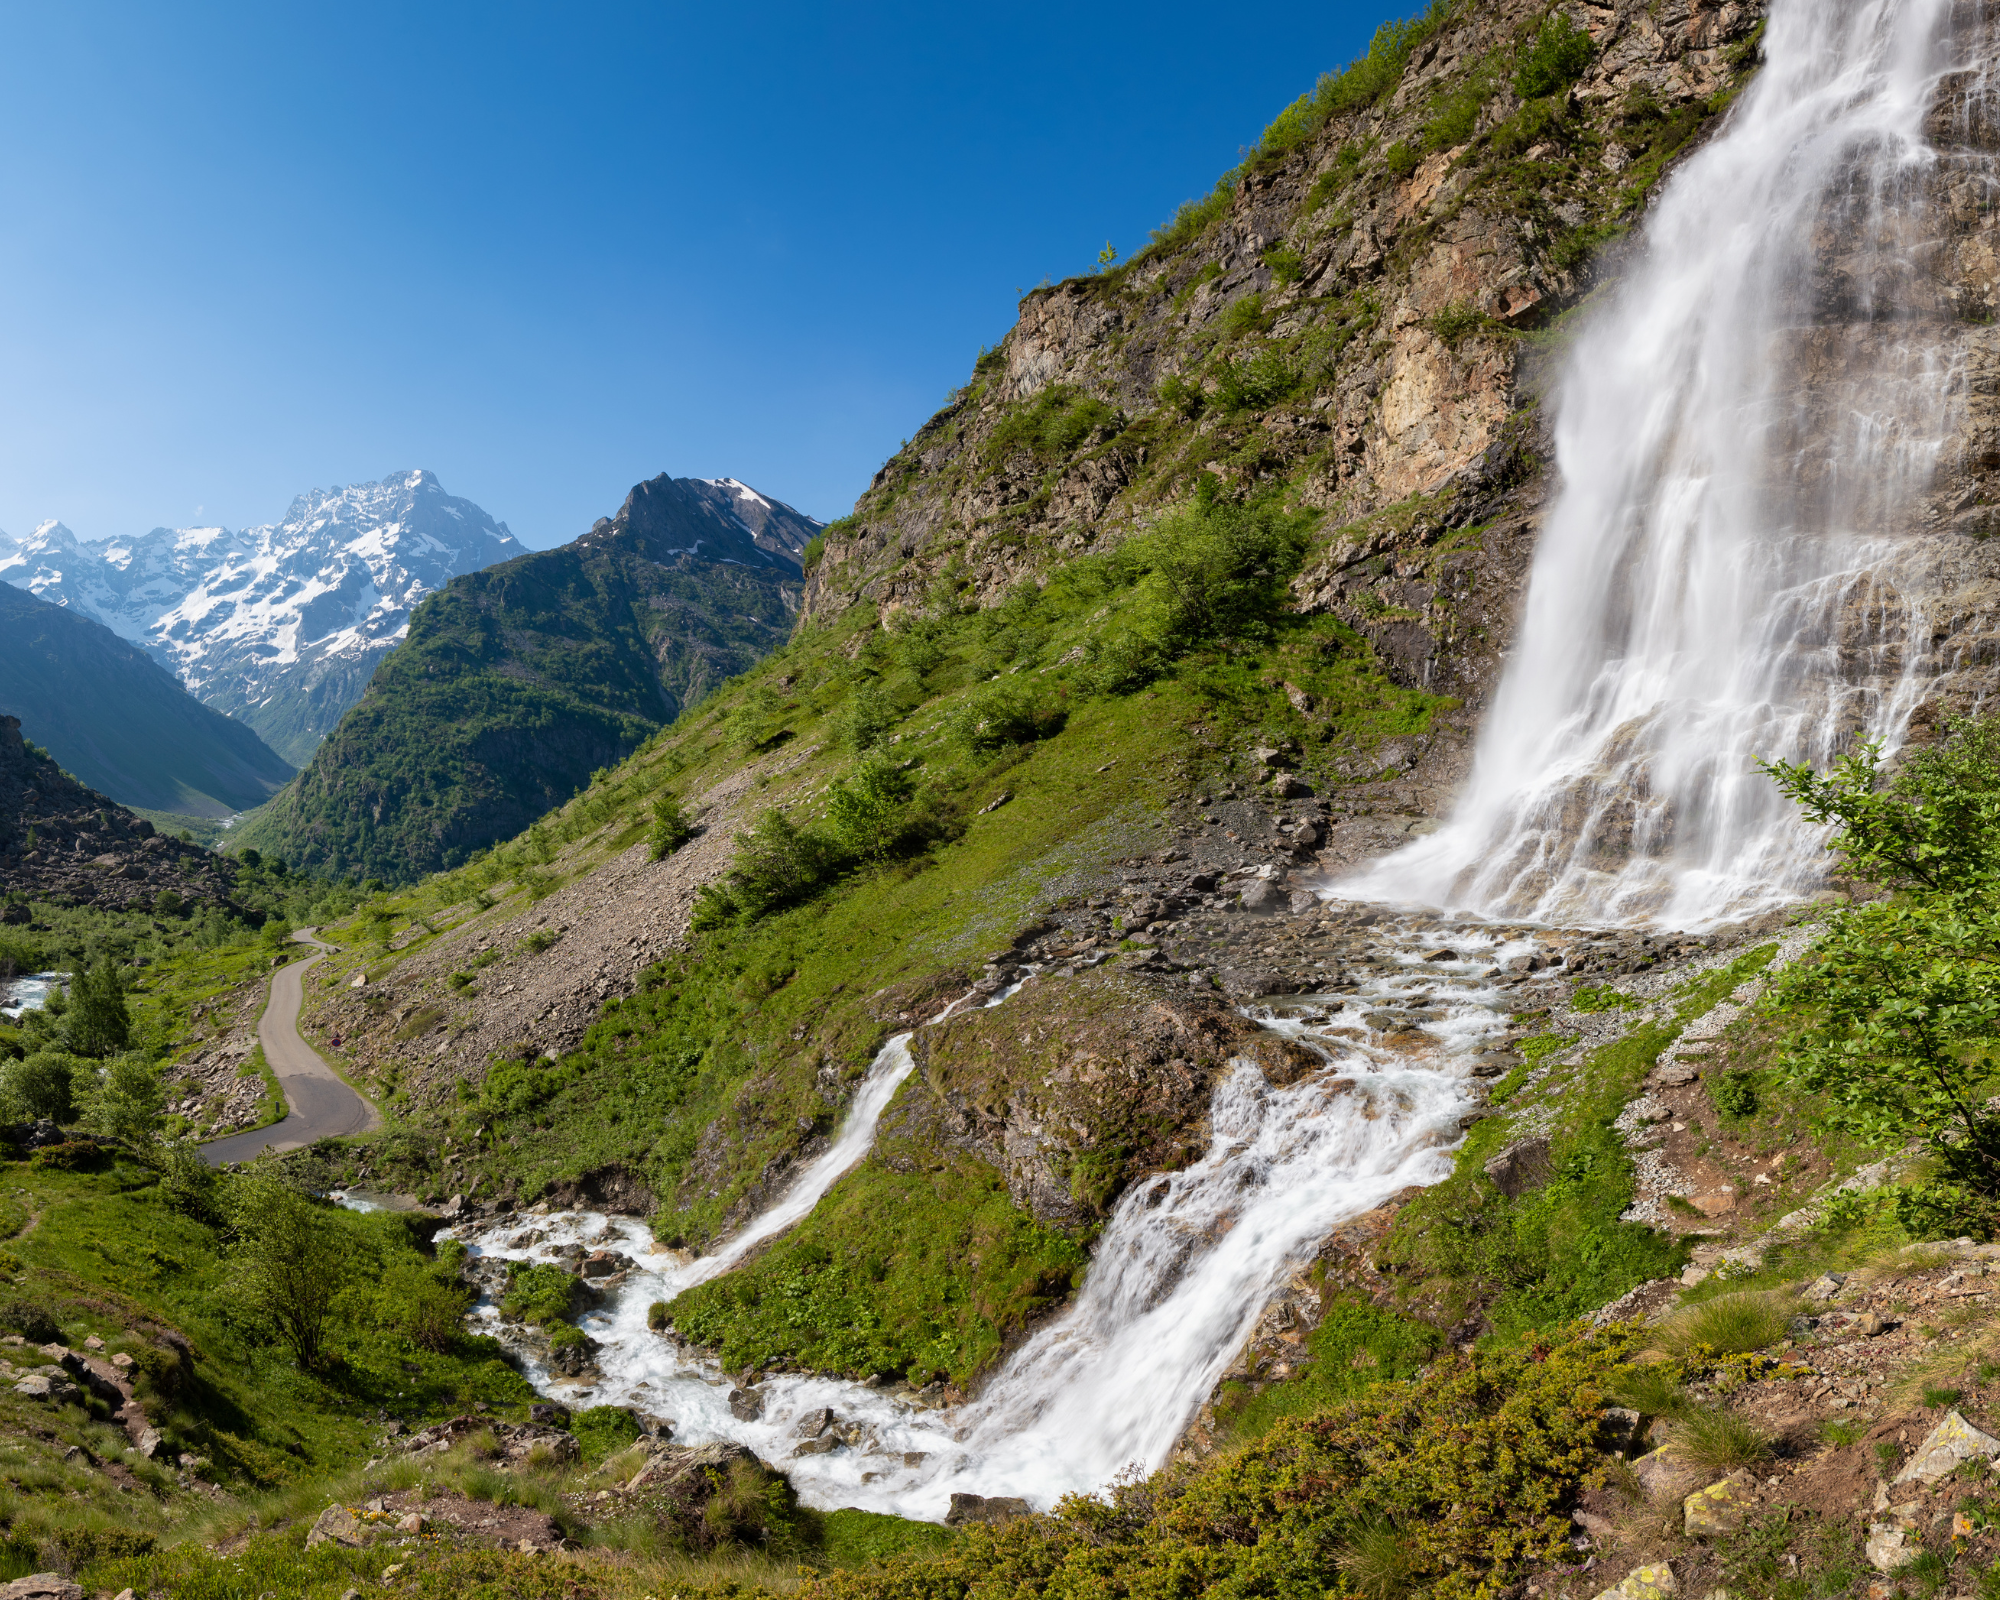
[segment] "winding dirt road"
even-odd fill
[[[274,975],[268,1004],[259,1023],[259,1041],[287,1099],[289,1114],[275,1125],[221,1139],[200,1148],[211,1166],[251,1159],[266,1150],[281,1154],[327,1137],[364,1133],[380,1125],[373,1108],[342,1081],[296,1031],[302,1000],[302,978],[333,948],[314,938],[315,928],[303,928],[293,934],[296,941],[312,945],[322,953],[286,966]]]

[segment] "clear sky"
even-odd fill
[[[737,477],[824,519],[843,514],[877,468],[1011,324],[1018,290],[1088,268],[1107,238],[1127,254],[1185,198],[1203,193],[1280,107],[1364,48],[1376,22],[1416,2],[1332,0],[1255,17],[1185,0],[1112,0],[1081,6],[436,3],[126,4],[0,0],[0,528],[18,535],[55,516],[89,539],[171,525],[272,521],[298,492],[426,466],[537,547],[569,540],[653,473]]]

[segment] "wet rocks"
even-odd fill
[[[736,1388],[731,1390],[727,1402],[732,1415],[742,1421],[754,1421],[761,1417],[764,1406],[764,1394],[755,1388]]]

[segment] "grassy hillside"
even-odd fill
[[[413,612],[407,639],[385,659],[363,695],[286,792],[241,831],[240,842],[318,871],[402,881],[458,863],[494,841],[517,833],[625,756],[683,707],[769,651],[789,628],[800,570],[784,549],[766,550],[676,480],[662,478],[636,488],[617,517],[569,546],[530,554],[454,580]]]
[[[47,747],[63,767],[122,805],[218,818],[262,804],[291,777],[293,769],[246,726],[202,704],[145,653],[88,618],[9,585],[0,585],[0,712],[20,717],[27,737]]]

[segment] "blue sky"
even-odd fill
[[[16,535],[53,516],[90,538],[207,521],[239,526],[275,519],[295,493],[424,465],[539,547],[572,539],[652,473],[738,477],[825,519],[844,513],[875,470],[1011,324],[1018,289],[1087,268],[1107,238],[1128,253],[1185,198],[1202,193],[1282,105],[1358,52],[1394,2],[1320,4],[1254,20],[1180,0],[1059,7],[412,4],[155,5],[0,1],[0,528]]]

